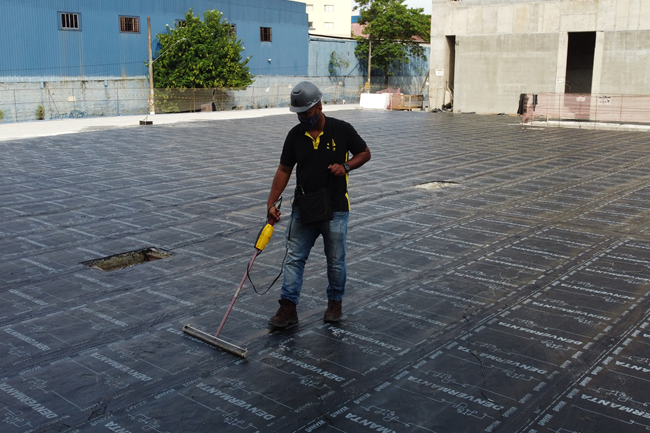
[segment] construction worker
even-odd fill
[[[296,189],[292,211],[286,232],[288,253],[284,269],[284,279],[277,314],[268,321],[270,326],[282,328],[298,322],[297,307],[302,286],[305,263],[317,238],[322,234],[327,262],[328,287],[326,291],[328,303],[324,316],[324,322],[339,322],[342,314],[342,300],[345,292],[346,276],[345,252],[348,218],[350,208],[347,191],[349,173],[365,164],[372,157],[365,142],[350,124],[324,115],[322,111],[322,94],[316,85],[306,80],[297,84],[292,90],[290,98],[290,111],[297,113],[299,124],[290,130],[285,140],[278,168],[274,177],[267,204],[269,222],[274,223],[280,220],[280,211],[273,206],[284,190],[296,165]],[[315,215],[317,222],[307,221]]]

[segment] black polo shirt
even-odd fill
[[[292,167],[297,164],[296,177],[297,189],[309,194],[325,187],[329,189],[333,211],[349,211],[350,207],[347,191],[348,183],[348,175],[338,177],[331,174],[327,167],[331,164],[337,163],[341,164],[347,161],[349,153],[354,155],[365,150],[367,146],[365,142],[349,123],[334,118],[326,117],[324,129],[320,136],[314,139],[303,129],[300,124],[291,129],[286,137],[280,161],[282,165]]]

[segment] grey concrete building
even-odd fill
[[[516,114],[520,93],[565,93],[635,95],[650,95],[650,0],[432,0],[430,107],[441,107],[452,99],[454,112],[500,113]]]

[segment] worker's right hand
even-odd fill
[[[273,206],[269,209],[268,213],[267,218],[269,224],[273,225],[278,222],[280,221],[281,212],[274,206]]]

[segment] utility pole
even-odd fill
[[[149,114],[155,114],[154,95],[153,67],[152,51],[151,28],[150,18],[148,15],[147,19],[148,33],[148,43],[149,65],[149,100],[148,104]]]
[[[368,67],[368,76],[366,86],[366,93],[370,93],[371,70],[372,49],[372,41],[370,37],[371,36],[368,37],[369,42],[369,46]]]

